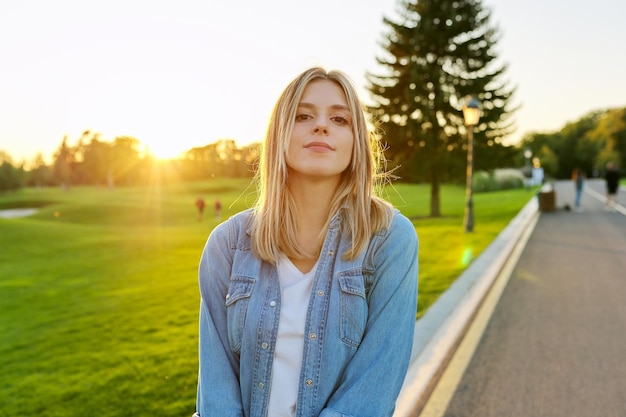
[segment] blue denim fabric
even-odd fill
[[[418,241],[413,224],[396,210],[390,228],[374,236],[368,248],[356,260],[344,261],[340,256],[351,244],[350,238],[341,231],[342,211],[333,216],[322,250],[308,307],[303,356],[296,417],[378,417],[391,416],[409,364],[414,331],[417,300]],[[266,417],[272,366],[281,302],[281,293],[276,267],[252,255],[248,221],[253,213],[249,210],[238,214],[215,228],[208,239],[199,264],[199,283],[201,295],[199,341],[199,373],[196,417]]]

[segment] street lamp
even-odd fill
[[[524,155],[525,161],[524,165],[525,185],[527,189],[529,189],[531,185],[532,181],[532,170],[531,163],[532,151],[530,148],[526,147],[524,151]]]
[[[465,124],[467,126],[468,138],[467,169],[466,167],[466,207],[464,223],[465,223],[465,232],[473,232],[474,225],[473,206],[473,129],[478,123],[480,116],[480,102],[474,97],[470,97],[462,107]]]
[[[532,157],[532,151],[531,149],[527,147],[524,152],[524,157],[526,158],[527,162],[529,162],[531,157]]]

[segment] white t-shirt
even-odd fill
[[[304,332],[308,306],[317,264],[304,275],[284,254],[277,261],[277,267],[281,290],[281,308],[272,374],[268,411],[268,417],[291,417],[295,416],[304,343]]]

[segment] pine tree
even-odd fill
[[[67,134],[63,138],[62,142],[57,151],[54,153],[53,172],[56,179],[65,191],[69,188],[72,181],[73,171],[73,167],[75,167],[76,160],[74,151],[67,143]]]
[[[474,130],[474,151],[476,168],[489,169],[512,155],[500,142],[512,130],[513,124],[506,121],[514,110],[509,109],[509,102],[515,90],[501,80],[507,69],[506,65],[498,64],[495,48],[499,35],[497,28],[490,25],[490,11],[483,8],[480,0],[400,0],[399,6],[403,9],[400,23],[384,17],[389,32],[381,44],[386,53],[376,59],[384,71],[378,74],[367,73],[368,88],[375,104],[368,108],[389,146],[386,153],[392,167],[398,166],[396,174],[408,181],[428,181],[431,187],[430,216],[440,216],[439,191],[441,182],[463,179],[466,161],[467,135],[461,110],[463,100],[468,96],[474,96],[481,102],[482,114],[479,124]]]

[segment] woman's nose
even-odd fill
[[[328,134],[328,130],[326,124],[322,123],[324,122],[320,122],[316,124],[314,129],[314,133],[327,134]]]

